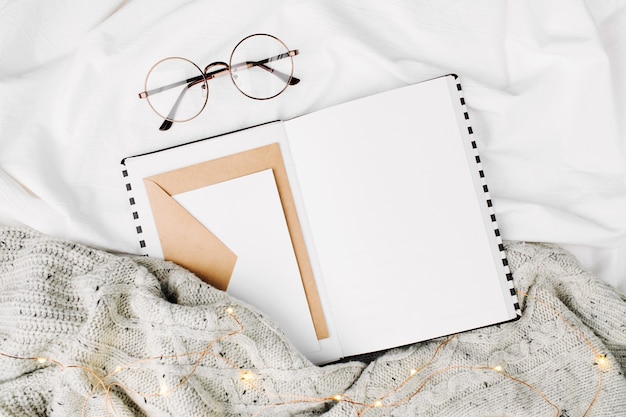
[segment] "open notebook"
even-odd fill
[[[293,343],[316,364],[347,356],[376,351],[516,319],[520,315],[517,300],[459,82],[455,76],[446,76],[349,102],[286,121],[274,122],[138,156],[124,158],[123,171],[140,245],[145,254],[175,261],[196,273],[199,277],[258,308],[277,322]]]

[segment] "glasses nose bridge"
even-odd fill
[[[230,69],[230,65],[225,62],[221,61],[216,61],[207,65],[204,69],[204,74],[207,79],[211,79],[220,76],[228,74]]]

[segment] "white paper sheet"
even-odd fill
[[[272,170],[268,169],[257,173],[176,195],[175,200],[212,232],[237,255],[237,261],[227,291],[230,294],[256,307],[277,322],[298,348],[305,353],[320,350],[317,340],[283,210]]]

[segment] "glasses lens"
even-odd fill
[[[293,73],[293,60],[286,45],[272,35],[258,34],[247,37],[236,46],[231,55],[230,62],[231,76],[235,85],[242,93],[251,98],[258,99],[268,99],[276,96],[286,89]]]
[[[154,65],[146,77],[146,84],[147,100],[155,112],[165,119],[178,122],[187,121],[197,116],[206,105],[208,97],[208,85],[202,71],[192,62],[183,58],[174,57],[165,59]]]

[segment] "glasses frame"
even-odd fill
[[[181,57],[168,57],[160,60],[151,67],[146,76],[144,84],[144,90],[138,94],[140,99],[146,99],[151,109],[164,120],[158,130],[165,131],[171,128],[174,122],[185,122],[193,119],[200,115],[208,103],[209,89],[208,81],[215,78],[229,74],[231,81],[240,93],[251,99],[258,100],[268,100],[276,97],[286,90],[288,86],[298,84],[301,80],[293,75],[294,70],[293,57],[300,53],[297,49],[290,50],[285,43],[275,36],[264,33],[255,33],[244,38],[237,43],[231,52],[228,63],[221,61],[216,61],[209,64],[202,70],[191,60]],[[255,97],[242,90],[236,82],[234,72],[254,67],[258,67],[277,77],[285,82],[284,87],[274,95],[267,97]],[[198,71],[200,75],[148,90],[148,81],[153,70],[160,64],[171,59],[181,59],[194,66]],[[286,52],[257,61],[247,61],[233,64],[232,60],[237,49],[242,43],[255,36],[266,36],[278,42],[284,47]],[[192,87],[199,84],[203,84],[201,88],[206,89],[207,93],[201,108],[194,116],[181,120],[177,120],[172,117],[187,91]],[[152,105],[148,97],[153,95],[187,84],[187,88],[183,88],[166,117]],[[287,74],[272,68],[266,64],[289,57],[291,61],[291,72]]]

